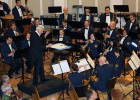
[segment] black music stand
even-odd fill
[[[128,5],[114,5],[114,11],[120,12],[120,30],[121,28],[121,12],[129,12],[129,8]]]
[[[21,35],[13,37],[13,41],[16,42],[17,42],[21,41],[25,39],[25,35]]]
[[[23,57],[27,57],[31,59],[28,55],[29,51],[29,48],[23,48],[25,49],[16,50],[15,55],[14,53],[14,58],[17,59],[17,58],[21,58],[22,62],[22,76],[17,77],[16,79],[19,78],[21,78],[20,83],[23,79],[23,85],[24,83],[24,79],[27,78],[25,79],[30,79],[32,78],[25,77],[24,74],[24,62]]]
[[[0,10],[0,16],[5,16],[5,14],[3,10]]]
[[[98,14],[98,8],[96,7],[85,6],[84,8],[84,12],[86,8],[89,8],[90,9],[90,13]]]
[[[15,20],[16,26],[17,26],[30,25],[31,23],[31,19],[23,19],[19,20]]]
[[[73,28],[75,29],[83,27],[82,22],[80,21],[68,21],[68,25],[69,25]]]

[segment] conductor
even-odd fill
[[[35,32],[32,33],[30,39],[30,44],[31,42],[30,49],[30,56],[33,60],[31,61],[31,65],[34,66],[35,66],[34,71],[33,80],[33,84],[37,85],[38,81],[38,74],[40,77],[40,83],[45,82],[43,81],[47,81],[47,79],[45,79],[44,70],[43,62],[42,51],[46,49],[47,49],[47,48],[52,46],[52,44],[49,44],[45,46],[43,46],[43,41],[47,36],[50,32],[46,32],[44,36],[42,36],[42,34],[44,30],[44,26],[42,25],[38,25]]]

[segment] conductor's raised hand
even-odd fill
[[[47,31],[44,36],[47,37],[48,33],[49,35],[50,33],[51,32]]]
[[[52,45],[53,44],[48,44],[47,47],[51,47]]]

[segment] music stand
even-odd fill
[[[58,100],[62,98],[60,98],[62,94],[63,96],[62,100],[65,100],[64,95],[65,91],[64,93],[63,87],[64,81],[63,74],[66,73],[70,72],[69,64],[68,64],[67,60],[62,60],[64,61],[60,61],[57,63],[52,64],[51,67],[53,71],[54,75],[58,75],[61,74],[62,82],[62,91],[60,95],[59,96]]]
[[[98,14],[98,8],[96,7],[85,6],[84,8],[84,12],[86,8],[89,8],[90,9],[90,13],[92,13],[96,14],[94,13]]]
[[[71,27],[76,29],[77,28],[81,28],[82,26],[83,28],[82,23],[81,21],[68,21],[68,25],[72,26]]]
[[[19,42],[25,39],[25,35],[21,35],[13,37],[13,41],[15,42]]]
[[[20,83],[23,79],[23,85],[24,83],[24,78],[28,79],[32,79],[31,78],[25,77],[24,74],[24,62],[23,57],[27,57],[31,59],[28,55],[29,51],[29,48],[23,48],[25,49],[16,50],[14,54],[14,58],[17,59],[17,58],[21,58],[22,62],[22,76],[17,77],[16,79],[19,78],[21,78]]]
[[[3,10],[0,10],[0,14],[1,18],[3,16],[5,16],[5,14]]]
[[[120,12],[120,30],[121,28],[121,12],[129,12],[129,8],[128,5],[114,5],[114,11]]]
[[[31,23],[31,19],[23,19],[19,20],[15,20],[16,26],[17,26],[30,25]]]

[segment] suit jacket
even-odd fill
[[[25,40],[21,41],[21,49],[28,48],[29,47],[28,40],[27,39],[23,39]]]
[[[86,14],[83,14],[81,20],[83,27],[86,19]],[[90,26],[93,26],[94,17],[91,13],[90,16]]]
[[[45,37],[42,37],[42,38],[38,36],[39,35],[35,32],[34,31],[31,35],[30,40],[30,55],[32,59],[33,57],[34,61],[38,60],[36,59],[41,57],[43,60],[42,55],[42,51],[46,49],[46,46],[43,45],[43,39],[45,39]]]
[[[113,75],[116,77],[120,77],[122,68],[123,68],[123,60],[121,56],[120,56],[116,58],[114,64],[114,65],[117,70],[117,72]]]
[[[101,14],[100,18],[100,22],[106,23],[106,13],[102,13],[104,14]],[[114,20],[113,19],[113,14],[114,13],[110,12],[110,21]],[[114,16],[116,20],[116,15],[114,15]],[[116,24],[118,21],[117,19]]]
[[[97,39],[96,38],[92,44],[90,41],[85,49],[85,51],[89,51],[88,50],[90,47],[90,52],[93,58],[99,57],[99,43]]]
[[[139,23],[135,20],[133,24],[133,26],[132,24],[130,31],[129,29],[131,22],[130,20],[129,20],[124,27],[125,28],[129,30],[129,32],[134,32],[138,34]]]
[[[15,37],[15,35],[13,31],[11,30],[8,31],[8,35],[9,35],[13,37]],[[20,35],[20,31],[18,30],[17,31]]]
[[[1,54],[4,60],[4,61],[6,64],[10,64],[10,63],[12,59],[12,57],[7,55],[11,53],[11,51],[6,41],[5,43],[3,43],[1,51]],[[12,44],[12,48],[15,50],[17,50],[17,48],[14,42]]]
[[[62,21],[64,20],[64,13],[62,13],[61,15],[60,13],[59,20],[59,25],[62,25]],[[67,19],[67,21],[72,21],[72,15],[70,14],[68,14]]]
[[[12,9],[13,16],[14,14],[14,19],[17,20],[18,19],[22,19],[22,17],[20,17],[16,6]],[[22,13],[25,12],[25,9],[22,5],[20,6]],[[30,12],[29,10],[28,12]]]
[[[73,85],[74,88],[80,86],[82,86],[82,80],[84,79],[88,79],[89,77],[88,71],[85,71],[85,75],[81,74],[83,73],[74,72],[69,74],[68,76],[70,80],[72,85]]]
[[[66,42],[68,41],[71,42],[71,38],[69,36],[65,36],[65,34],[63,37],[63,41]],[[56,36],[55,39],[57,41],[59,41],[59,37],[61,36]]]
[[[31,33],[32,33],[36,31],[36,24],[34,24],[31,29]]]
[[[10,10],[11,11],[7,3],[3,2],[2,1],[3,5],[3,9],[6,13],[7,11],[7,14],[10,14]]]
[[[71,31],[72,29],[73,28],[69,25],[68,24],[66,30]],[[62,25],[60,25],[60,28],[64,28],[64,26]]]
[[[110,38],[105,39],[107,40],[107,43],[110,43],[110,39],[113,38],[115,38],[116,42],[117,40],[117,33],[118,33],[116,28],[114,29],[113,30],[113,31],[110,37]],[[110,35],[110,31],[111,30],[107,31],[107,35]]]
[[[94,33],[94,28],[91,26],[89,26],[88,35],[88,41],[90,38],[90,36],[93,31]],[[82,35],[84,36],[85,28],[86,27],[82,27],[81,30]],[[84,38],[84,40],[85,40],[85,39]]]
[[[114,64],[116,58],[115,54],[114,49],[113,50],[108,52],[107,55],[107,57],[109,64]]]
[[[99,90],[103,92],[107,91],[107,89],[106,85],[109,79],[113,78],[115,70],[115,67],[113,65],[109,64],[106,64],[102,66],[97,68],[97,74],[95,75],[99,76],[99,80],[98,81],[93,83],[93,85],[97,88],[95,89]]]

